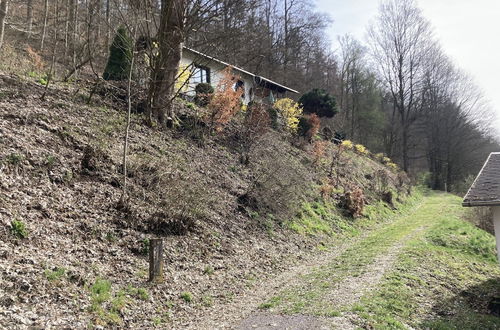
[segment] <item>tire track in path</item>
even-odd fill
[[[193,318],[193,322],[186,326],[191,329],[302,329],[316,329],[331,328],[331,317],[323,317],[299,315],[295,316],[274,315],[270,313],[256,312],[257,307],[282,292],[301,285],[303,278],[316,270],[327,266],[358,244],[362,243],[375,234],[381,231],[385,231],[385,227],[398,223],[409,217],[418,210],[424,201],[423,201],[412,210],[406,216],[402,216],[391,223],[383,223],[378,225],[373,229],[356,238],[343,241],[332,250],[312,256],[308,261],[292,268],[271,279],[260,283],[243,294],[234,298],[231,303],[218,306],[198,317]],[[377,277],[381,278],[383,274],[379,267],[390,267],[393,262],[391,255],[397,256],[397,246],[393,246],[394,250],[388,246],[390,252],[374,261],[375,269],[366,269],[366,276]],[[346,287],[353,288],[346,295],[355,295],[355,275],[350,283],[346,283]],[[356,298],[347,298],[351,300]]]

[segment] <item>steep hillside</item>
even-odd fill
[[[122,147],[126,115],[120,102],[95,96],[88,103],[89,89],[84,83],[53,84],[42,101],[44,87],[31,78],[0,73],[0,327],[80,327],[114,325],[138,328],[158,326],[184,327],[206,315],[216,313],[218,306],[237,298],[240,293],[250,290],[258,282],[282,271],[343,238],[353,236],[396,213],[410,190],[406,176],[399,174],[367,156],[329,144],[324,144],[324,155],[307,143],[275,131],[264,134],[252,145],[248,166],[240,162],[240,143],[237,122],[223,134],[200,139],[189,119],[194,106],[178,101],[179,110],[187,114],[181,128],[167,131],[146,126],[141,115],[132,115],[127,187],[130,199],[127,205],[119,205],[123,182]],[[148,239],[163,236],[165,243],[165,283],[160,285],[147,284],[147,255]],[[363,214],[357,220],[348,214],[359,212]],[[359,203],[367,203],[362,212]]]

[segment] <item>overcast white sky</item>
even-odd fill
[[[481,88],[497,114],[497,131],[500,131],[500,0],[418,0],[419,7],[423,10],[425,17],[430,20],[435,30],[436,35],[447,53],[457,64],[461,68],[473,76],[477,85]],[[376,17],[380,1],[376,0],[315,0],[319,11],[328,13],[334,21],[329,30],[333,48],[337,47],[337,36],[349,33],[361,41],[365,41],[366,25]]]

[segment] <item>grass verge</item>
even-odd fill
[[[339,315],[338,306],[329,306],[328,295],[336,286],[340,282],[344,279],[351,276],[362,276],[366,271],[367,267],[375,261],[376,257],[383,253],[400,240],[418,228],[427,224],[428,218],[417,219],[415,222],[412,217],[408,216],[418,203],[421,197],[417,193],[408,203],[399,205],[399,209],[390,213],[382,212],[372,212],[372,219],[362,219],[359,224],[353,223],[352,226],[367,226],[367,221],[376,222],[384,222],[385,226],[380,226],[371,232],[364,238],[356,242],[338,257],[334,259],[327,265],[313,269],[310,273],[302,277],[297,285],[282,292],[260,306],[263,309],[272,309],[284,313],[293,314],[297,313],[330,316]],[[400,216],[394,221],[388,222],[396,216]],[[381,215],[377,219],[376,214]]]
[[[405,249],[400,255],[394,269],[385,276],[383,281],[376,291],[362,298],[361,302],[352,307],[352,311],[360,316],[364,323],[359,326],[379,329],[395,328],[404,330],[409,326],[416,328],[445,329],[500,329],[500,318],[489,314],[488,303],[495,297],[500,296],[500,271],[495,255],[495,242],[493,236],[462,220],[465,211],[460,205],[460,198],[442,194],[437,198],[429,200],[424,216],[432,220],[432,225],[425,234],[410,241]]]

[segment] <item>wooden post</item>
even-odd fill
[[[494,206],[495,207],[492,207],[493,214],[494,232],[495,230],[496,243],[498,260],[500,263],[500,206]]]
[[[162,283],[164,279],[163,276],[163,239],[151,239],[149,247],[149,281],[155,283]]]

